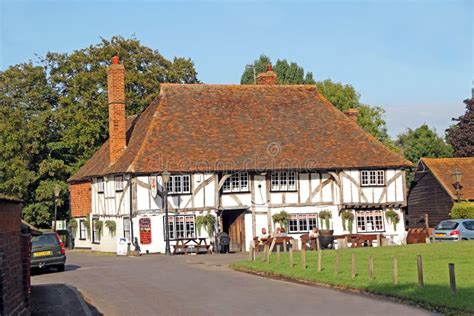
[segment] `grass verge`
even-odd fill
[[[389,296],[411,301],[427,308],[433,309],[447,313],[458,313],[474,314],[474,241],[426,244],[373,248],[359,248],[339,250],[328,250],[322,252],[322,271],[317,273],[317,252],[311,251],[306,251],[306,269],[302,268],[300,251],[294,251],[294,266],[290,267],[288,253],[281,253],[280,264],[276,262],[276,253],[271,254],[270,263],[264,261],[263,255],[259,256],[255,262],[243,261],[232,264],[232,268],[278,277],[300,281],[311,282],[349,289],[355,289],[377,294]],[[457,294],[451,294],[449,280],[448,263],[454,263],[456,272]],[[424,287],[418,288],[417,255],[422,255],[423,261]],[[398,284],[394,285],[392,279],[392,257],[396,257],[398,262]],[[356,276],[353,280],[351,274],[351,255],[355,253],[356,263]],[[374,272],[374,279],[369,279],[369,256],[373,256]],[[335,273],[336,252],[339,252],[340,260],[339,275]]]

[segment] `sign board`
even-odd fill
[[[127,255],[128,245],[129,241],[128,238],[121,237],[117,239],[117,255]]]
[[[151,176],[150,179],[150,191],[153,198],[156,198],[158,189],[157,181],[157,177],[155,176]]]
[[[59,230],[66,230],[67,228],[66,221],[64,220],[60,220],[56,221],[53,221],[53,228],[54,226],[56,231]]]
[[[140,241],[141,244],[150,244],[152,240],[151,233],[151,222],[150,218],[141,218],[139,221]]]

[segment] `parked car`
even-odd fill
[[[474,219],[455,219],[442,221],[435,227],[433,233],[435,241],[442,241],[465,240],[474,240]]]
[[[59,271],[64,271],[65,267],[66,258],[64,244],[56,232],[44,232],[42,235],[36,236],[32,238],[32,247],[31,264],[31,268],[44,268],[55,267]]]

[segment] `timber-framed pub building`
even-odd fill
[[[116,251],[118,237],[138,238],[142,252],[159,253],[165,252],[165,230],[164,209],[167,202],[169,214],[168,226],[171,243],[180,238],[195,237],[211,238],[205,229],[197,229],[196,217],[209,214],[215,217],[213,232],[225,231],[231,237],[231,251],[246,251],[254,237],[264,228],[271,232],[276,229],[271,216],[284,210],[290,217],[287,229],[290,236],[297,237],[322,224],[317,215],[322,211],[331,211],[330,225],[336,235],[344,232],[340,212],[348,210],[354,215],[353,234],[384,234],[395,243],[401,243],[405,236],[405,223],[402,209],[406,204],[405,169],[412,164],[391,151],[357,125],[357,110],[341,112],[319,93],[314,85],[278,85],[276,75],[269,66],[268,71],[258,75],[256,85],[161,84],[159,96],[139,115],[125,118],[125,68],[115,56],[108,70],[109,122],[109,138],[83,167],[69,179],[72,215],[78,224],[74,245],[98,251]],[[400,221],[394,227],[384,215],[387,210],[393,210],[399,214]],[[97,230],[96,221],[114,222],[115,231]],[[162,175],[165,171],[171,175],[166,187],[168,194],[165,202]]]

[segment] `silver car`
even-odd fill
[[[446,241],[469,240],[474,240],[474,219],[455,219],[442,221],[435,227],[433,233],[435,241]]]

